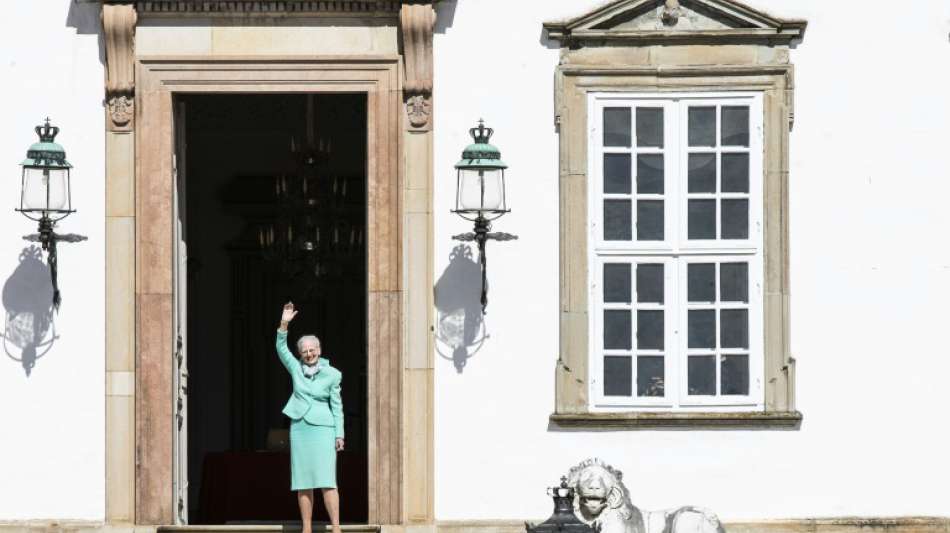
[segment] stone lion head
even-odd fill
[[[622,482],[622,473],[597,458],[592,458],[584,461],[571,469],[568,476],[568,484],[575,490],[575,500],[574,504],[575,512],[581,519],[588,523],[597,523],[604,517],[608,515],[617,515],[621,519],[626,521],[640,514],[631,502],[628,490]]]

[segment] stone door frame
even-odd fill
[[[186,57],[139,57],[135,61],[134,174],[135,422],[135,522],[141,524],[174,524],[176,511],[172,487],[173,471],[172,444],[174,412],[173,359],[172,213],[174,132],[172,104],[175,94],[220,93],[358,92],[367,94],[368,266],[368,355],[369,523],[396,524],[402,521],[402,474],[403,440],[401,419],[403,354],[402,327],[404,321],[402,260],[403,104],[399,56],[340,58]]]

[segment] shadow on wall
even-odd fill
[[[2,334],[3,349],[7,356],[20,363],[29,378],[37,359],[48,353],[53,344],[58,338],[55,331],[52,302],[53,290],[51,285],[49,267],[42,261],[42,250],[37,246],[30,246],[23,249],[19,258],[19,264],[3,285],[2,292],[2,304],[5,309],[4,330]]]
[[[549,37],[547,30],[542,27],[539,38],[539,42],[541,46],[547,49],[552,50],[559,50],[561,46],[560,42]]]
[[[481,281],[480,267],[473,257],[472,248],[464,244],[458,244],[449,255],[450,263],[438,280],[434,289],[434,296],[437,313],[436,322],[436,350],[440,357],[452,361],[457,371],[462,373],[467,361],[479,351],[489,337],[485,324],[480,301]]]
[[[67,27],[75,29],[77,35],[98,35],[99,63],[105,66],[105,52],[104,41],[102,32],[101,11],[101,6],[99,2],[84,3],[80,4],[74,0],[70,2],[65,24]]]
[[[66,21],[66,26],[75,29],[77,34],[81,34],[91,35],[100,33],[101,25],[100,13],[101,7],[98,2],[80,4],[74,1],[69,4]]]
[[[457,0],[444,0],[434,5],[436,13],[436,22],[433,31],[438,34],[445,34],[449,28],[453,25],[457,6]]]

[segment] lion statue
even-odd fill
[[[568,475],[568,484],[575,492],[574,510],[578,518],[601,533],[726,533],[716,515],[708,510],[696,507],[686,506],[668,510],[643,512],[632,504],[628,490],[622,481],[622,473],[596,457],[584,461],[571,469]]]

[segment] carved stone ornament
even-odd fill
[[[426,126],[429,122],[431,114],[431,103],[429,97],[422,94],[418,94],[408,98],[406,105],[409,121],[412,126],[418,128]]]
[[[663,12],[661,17],[664,24],[668,26],[675,26],[677,23],[681,14],[679,0],[666,0]]]
[[[400,23],[403,40],[403,53],[406,77],[404,85],[404,93],[410,125],[414,128],[421,129],[428,128],[431,122],[432,107],[431,98],[433,86],[432,46],[433,32],[436,16],[431,2],[412,4],[403,4],[400,13]]]
[[[598,458],[592,458],[584,461],[571,469],[568,475],[568,485],[575,490],[575,515],[582,521],[601,533],[726,533],[717,516],[710,511],[699,507],[687,506],[662,511],[642,511],[632,504],[629,491],[622,481],[622,473]]]
[[[103,4],[102,9],[102,17],[106,58],[106,99],[108,110],[107,128],[112,131],[127,131],[132,129],[134,116],[134,36],[137,14],[133,4]]]
[[[131,122],[134,116],[134,98],[130,95],[119,95],[109,98],[107,102],[111,119],[114,125],[118,127],[125,127]]]

